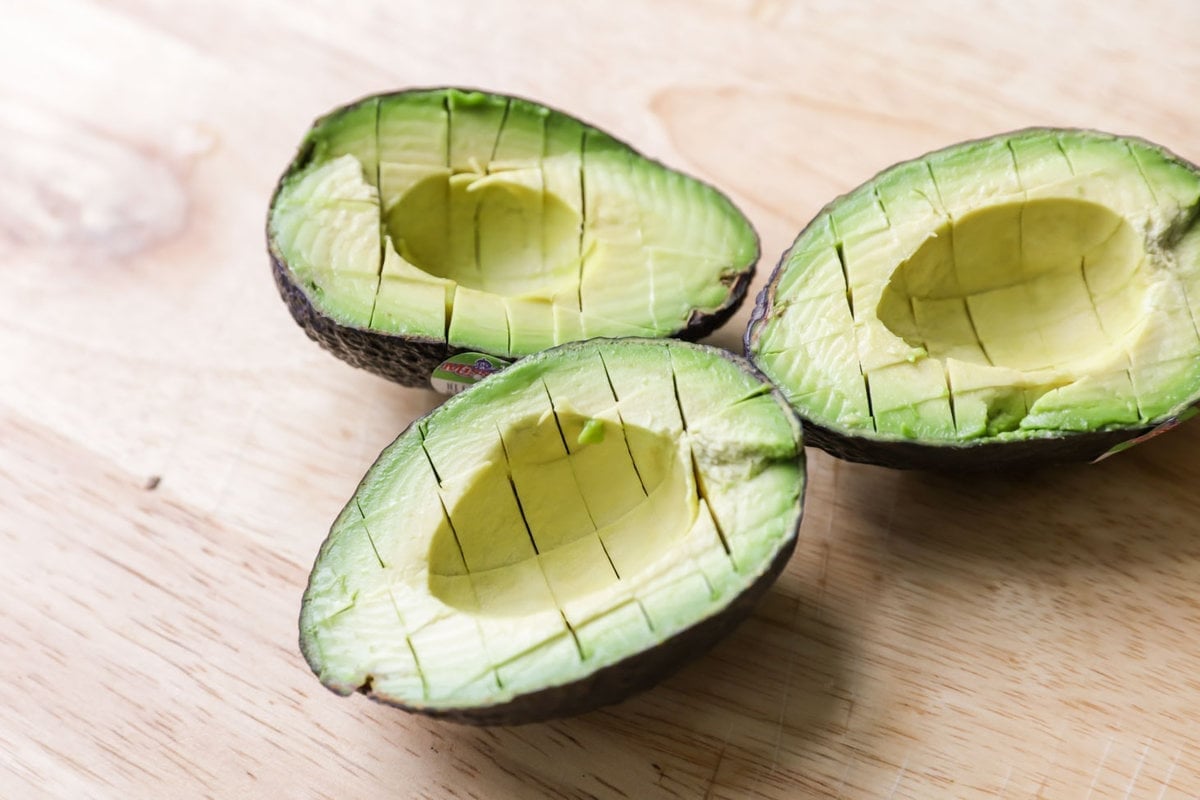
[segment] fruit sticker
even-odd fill
[[[484,378],[509,366],[510,362],[496,357],[480,353],[466,352],[451,357],[434,369],[430,381],[432,388],[437,392],[448,395],[454,395]]]

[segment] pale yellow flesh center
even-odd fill
[[[500,172],[491,175],[475,174],[435,175],[415,185],[397,201],[385,220],[385,229],[404,259],[430,275],[488,293],[513,297],[536,295],[547,297],[577,295],[579,279],[578,260],[575,256],[582,217],[561,198],[537,185],[529,185]],[[457,242],[450,232],[455,221],[463,230]],[[543,241],[564,245],[546,248],[549,252],[543,254]]]
[[[447,512],[448,520],[435,534],[430,547],[429,579],[430,593],[447,605],[471,613],[493,616],[524,616],[566,605],[586,595],[605,590],[622,580],[636,582],[639,574],[687,534],[694,520],[697,499],[672,437],[635,426],[618,426],[566,413],[521,421],[507,427],[500,444],[482,458],[483,468],[466,478],[468,485]],[[497,526],[498,510],[515,502],[520,524]],[[551,593],[529,591],[530,570],[543,573]],[[636,464],[630,456],[635,451],[641,456]]]
[[[913,347],[924,349],[930,357],[1002,367],[1025,373],[1053,369],[1064,374],[1078,374],[1088,362],[1117,357],[1135,330],[1148,286],[1142,242],[1128,223],[1109,209],[1092,203],[1063,199],[1046,199],[992,206],[973,212],[953,224],[945,223],[893,272],[877,308],[878,318],[891,332]]]

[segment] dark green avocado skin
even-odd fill
[[[430,377],[434,369],[447,358],[462,351],[443,342],[400,336],[341,324],[316,309],[295,281],[294,276],[282,261],[272,243],[270,250],[273,275],[277,289],[295,321],[313,341],[343,361],[405,386],[430,388]]]
[[[1090,432],[1010,442],[987,442],[975,445],[930,445],[912,441],[882,441],[844,435],[804,420],[805,442],[843,460],[898,469],[949,472],[985,472],[1093,461],[1117,445],[1148,432],[1148,428]]]
[[[311,339],[345,362],[407,387],[430,388],[430,374],[443,360],[462,352],[478,352],[509,360],[512,356],[476,347],[467,348],[451,346],[447,342],[394,334],[341,324],[316,309],[287,266],[274,243],[268,223],[267,242],[275,284],[293,318]],[[761,243],[755,231],[756,243],[752,259],[728,278],[728,293],[723,304],[711,312],[693,310],[684,327],[663,337],[695,342],[705,338],[724,325],[738,310],[744,301],[761,255]],[[308,161],[313,151],[312,141],[306,141],[281,176],[272,194],[271,208],[285,180]],[[315,123],[351,109],[376,98],[368,95],[325,114]],[[380,100],[413,92],[428,91],[431,87],[417,87],[379,95]],[[526,100],[591,127],[588,123],[538,101]],[[635,155],[657,163],[626,143],[620,142]],[[477,89],[454,87],[463,92],[493,93]]]

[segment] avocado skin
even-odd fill
[[[1072,433],[1018,441],[935,445],[911,441],[882,440],[844,434],[819,425],[801,416],[805,442],[842,460],[903,470],[971,472],[993,472],[1051,465],[1092,462],[1117,445],[1150,432],[1155,426]],[[759,328],[764,324],[774,306],[775,292],[791,250],[790,246],[782,254],[758,295],[743,337],[744,355],[756,365],[751,346],[757,341]],[[1087,132],[1091,129],[1075,128],[1052,129],[1034,126],[961,143],[957,146],[1002,136],[1010,136],[1045,130],[1071,130]],[[794,238],[798,241],[822,215],[837,205],[853,189],[824,205]],[[1200,166],[1169,152],[1171,158],[1193,171],[1200,172]],[[1135,136],[1121,136],[1125,139],[1142,141],[1166,153],[1161,146]],[[920,159],[946,148],[940,148],[910,160]],[[879,171],[871,181],[890,169],[894,164]]]
[[[279,255],[275,246],[271,242],[270,253],[275,284],[294,320],[314,342],[343,361],[405,386],[430,388],[430,376],[436,367],[451,356],[464,351],[450,346],[445,342],[403,336],[343,325],[315,308]]]
[[[451,346],[445,341],[395,334],[342,324],[315,308],[288,268],[271,235],[269,222],[271,210],[287,178],[303,167],[313,155],[313,142],[307,137],[275,185],[268,208],[266,236],[275,284],[292,317],[311,339],[332,354],[345,362],[407,387],[430,388],[430,375],[437,366],[451,356],[464,352],[479,352],[508,360],[514,357],[477,347],[467,348]],[[750,261],[729,278],[726,301],[712,312],[693,310],[684,327],[663,337],[694,342],[705,338],[724,325],[741,308],[761,256],[761,238],[754,229],[755,249]],[[414,87],[392,92],[365,96],[335,109],[317,119],[312,126],[376,98],[380,101],[410,93],[441,89],[496,94],[486,90],[463,87]],[[711,184],[648,157],[622,140],[611,137],[634,155],[709,187],[728,200],[728,196]],[[590,128],[594,127],[574,116],[541,102],[506,93],[508,97],[541,106]]]
[[[373,691],[370,679],[355,691],[378,703],[436,719],[476,726],[512,726],[541,722],[578,715],[620,702],[653,687],[710,650],[749,617],[758,603],[780,576],[794,553],[799,535],[808,485],[805,452],[802,446],[797,449],[796,461],[801,468],[802,483],[797,501],[799,513],[775,556],[751,585],[726,607],[655,646],[596,671],[580,680],[521,695],[503,703],[472,708],[442,709],[414,706]],[[798,422],[802,421],[780,390],[747,359],[723,349],[712,347],[713,351],[771,387],[770,393]],[[313,673],[320,675],[320,658],[305,636],[302,617],[300,618],[299,650]],[[577,347],[581,342],[568,342],[543,352]],[[324,684],[334,694],[344,696],[352,692]],[[400,434],[421,423],[422,417],[410,423]],[[801,444],[806,443],[806,429],[801,426]],[[602,339],[610,343],[619,343],[621,339]],[[313,570],[305,591],[310,590]]]
[[[1148,432],[1151,428],[1129,429],[1080,433],[1008,442],[986,442],[976,445],[930,445],[912,441],[882,441],[844,435],[804,420],[805,442],[843,460],[897,469],[939,472],[983,472],[1094,461],[1116,445]]]
[[[725,304],[709,314],[694,309],[684,328],[672,334],[670,338],[676,338],[686,341],[697,341],[708,336],[724,325],[740,307],[746,295],[749,285],[755,274],[756,264],[761,253],[761,247],[756,233],[756,252],[753,262],[744,270],[738,273],[732,280],[729,287],[729,294]]]
[[[799,525],[798,519],[797,525],[764,573],[742,594],[726,608],[652,648],[601,669],[581,680],[518,696],[506,703],[469,709],[440,710],[409,706],[382,695],[373,693],[369,684],[357,690],[376,702],[434,718],[476,726],[520,725],[573,716],[618,703],[657,684],[712,648],[750,615],[758,602],[782,572],[794,551]]]

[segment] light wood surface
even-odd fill
[[[838,463],[814,452],[802,542],[790,567],[750,621],[717,649],[659,687],[617,707],[553,724],[484,731],[442,724],[323,691],[298,654],[296,616],[307,571],[328,525],[380,449],[438,397],[389,385],[323,354],[292,324],[271,283],[261,233],[270,188],[312,117],[364,93],[413,85],[463,84],[519,93],[564,108],[729,191],[762,233],[764,256],[755,290],[792,237],[822,204],[890,163],[965,138],[1036,124],[1089,126],[1145,136],[1200,160],[1200,4],[1192,2],[789,2],[785,0],[490,2],[27,2],[9,1],[0,20],[0,798],[807,798],[1180,798],[1200,796],[1200,426],[1195,422],[1100,465],[999,478],[934,477]],[[748,308],[713,339],[737,349]]]

